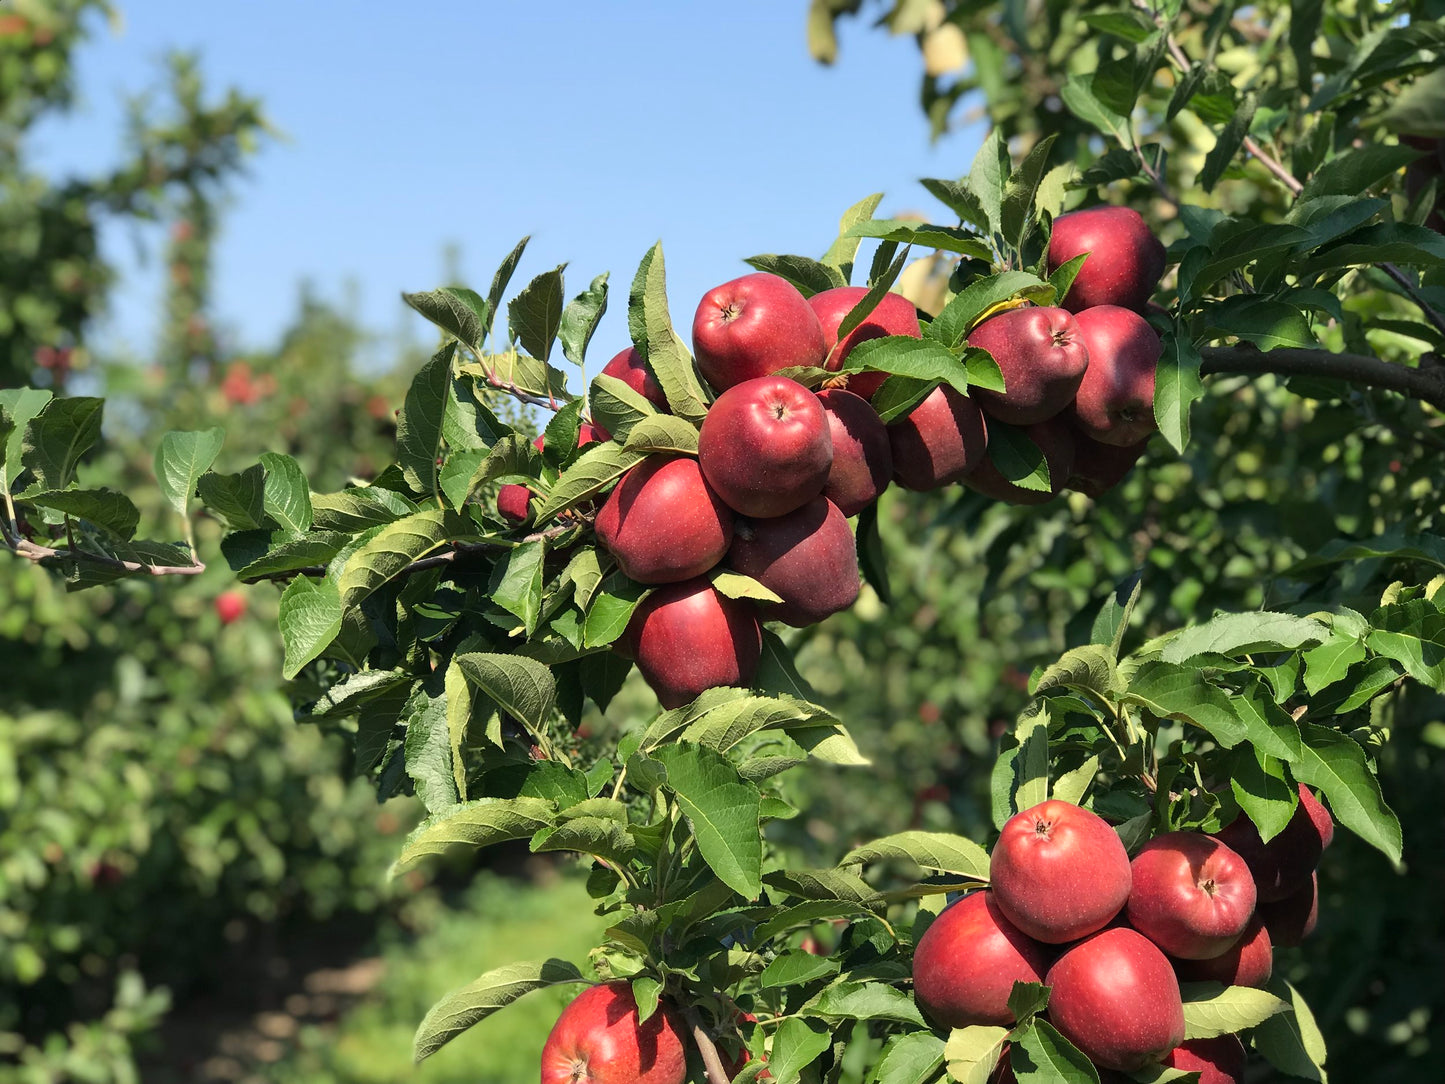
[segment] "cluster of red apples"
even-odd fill
[[[998,313],[975,328],[967,342],[989,351],[1001,369],[1006,391],[965,395],[943,383],[904,417],[885,426],[870,402],[889,375],[878,371],[839,372],[854,347],[883,336],[922,337],[917,310],[902,295],[886,294],[863,323],[838,340],[839,326],[868,290],[845,286],[806,296],[785,279],[768,273],[749,274],[708,291],[697,308],[691,334],[698,372],[716,395],[700,429],[697,455],[653,454],[624,474],[595,517],[596,536],[627,577],[656,589],[641,603],[615,649],[633,659],[664,707],[679,707],[710,687],[752,684],[761,655],[761,620],[806,626],[853,605],[860,587],[856,545],[847,520],[869,506],[892,481],[916,491],[962,482],[994,498],[1017,503],[1045,502],[1068,486],[1096,497],[1119,482],[1138,459],[1154,426],[1153,395],[1161,340],[1140,314],[1164,269],[1165,251],[1136,211],[1105,206],[1064,215],[1055,222],[1048,258],[1052,269],[1087,253],[1062,308],[1027,305]],[[989,420],[1022,426],[1049,464],[1051,492],[1030,490],[1010,482],[989,460]],[[628,347],[602,369],[667,413],[665,393],[637,351]],[[708,574],[720,566],[751,577],[782,600],[774,604],[731,597],[714,588]],[[523,485],[508,485],[498,495],[499,512],[514,523],[527,520],[530,494]],[[816,392],[780,372],[797,366],[838,372]],[[598,425],[584,423],[578,444],[610,438]]]
[[[913,968],[915,999],[932,1022],[947,1028],[1015,1023],[1007,1002],[1016,981],[1050,986],[1046,1018],[1095,1064],[1105,1082],[1154,1064],[1201,1073],[1200,1084],[1239,1084],[1244,1075],[1245,1049],[1236,1034],[1186,1041],[1180,982],[1217,982],[1229,986],[1263,987],[1271,976],[1274,945],[1295,946],[1314,929],[1317,911],[1316,865],[1333,836],[1333,821],[1326,809],[1301,785],[1296,812],[1282,832],[1266,842],[1243,814],[1213,836],[1180,830],[1152,838],[1130,859],[1116,831],[1097,814],[1055,799],[1019,813],[1006,823],[990,857],[990,885],[953,903],[940,914],[916,945]],[[995,1082],[1015,1080],[1006,1058],[1000,1063]]]

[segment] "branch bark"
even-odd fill
[[[708,1084],[731,1084],[731,1077],[723,1065],[716,1046],[707,1032],[695,1008],[691,1006],[682,1006],[682,1014],[691,1032],[693,1040],[703,1060],[707,1076]]]
[[[1265,374],[1315,376],[1398,392],[1445,410],[1445,375],[1438,375],[1434,370],[1408,367],[1370,356],[1299,348],[1280,348],[1265,353],[1249,346],[1207,347],[1201,349],[1203,375],[1220,374],[1260,375]]]
[[[82,562],[130,574],[141,573],[153,576],[180,575],[198,575],[206,571],[206,565],[200,562],[184,566],[152,565],[122,560],[73,548],[61,549],[37,544],[23,538],[12,539],[7,531],[4,541],[9,549],[17,555],[37,563],[48,559],[68,557]]]

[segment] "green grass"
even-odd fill
[[[565,987],[532,993],[464,1033],[417,1068],[411,1061],[412,1035],[433,1001],[491,969],[511,962],[556,957],[570,959],[586,972],[586,954],[607,922],[595,914],[580,877],[566,877],[543,887],[484,874],[470,887],[464,907],[433,912],[421,937],[398,939],[383,951],[387,969],[374,992],[333,1026],[305,1028],[297,1050],[268,1073],[268,1078],[284,1084],[392,1084],[401,1080],[430,1084],[514,1084],[537,1079],[541,1047],[559,1012],[581,988]]]

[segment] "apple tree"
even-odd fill
[[[936,47],[946,26],[969,60],[947,88],[932,71],[924,102],[940,125],[977,90],[994,124],[966,177],[925,180],[941,221],[881,217],[879,195],[849,207],[817,257],[770,253],[702,300],[690,325],[673,319],[660,244],[645,252],[625,296],[630,341],[599,367],[592,340],[611,293],[605,272],[569,291],[560,267],[513,289],[524,238],[483,292],[453,287],[405,296],[439,331],[440,348],[415,374],[398,419],[395,461],[367,481],[319,492],[288,454],[224,465],[220,429],[167,434],[155,470],[187,542],[138,542],[130,499],[81,477],[102,404],[26,388],[0,392],[4,543],[74,586],[199,570],[189,519],[197,506],[227,526],[220,554],[243,582],[279,588],[284,671],[300,719],[347,732],[380,800],[413,793],[429,813],[398,854],[394,870],[508,841],[579,856],[608,932],[587,961],[520,960],[441,997],[415,1036],[419,1060],[530,990],[579,986],[543,1053],[543,1081],[964,1081],[1241,1080],[1247,1057],[1279,1074],[1321,1080],[1348,1035],[1324,1034],[1273,949],[1305,954],[1336,825],[1395,864],[1422,841],[1407,836],[1379,779],[1397,736],[1445,686],[1445,540],[1437,532],[1445,241],[1432,227],[1442,184],[1422,140],[1439,141],[1445,23],[1414,6],[1162,4],[880,4],[886,19]],[[1030,552],[1041,575],[1027,620],[1069,635],[1029,673],[997,741],[978,820],[960,831],[897,831],[805,865],[782,843],[811,766],[836,765],[848,787],[867,790],[873,717],[852,727],[798,663],[811,627],[846,626],[849,605],[900,607],[916,596],[893,575],[929,532],[900,530],[912,507],[980,546],[990,568]],[[1154,480],[1209,472],[1225,443],[1261,418],[1280,422],[1271,468],[1299,441],[1326,447],[1289,496],[1321,503],[1313,520],[1258,532],[1249,504],[1272,491],[1244,476],[1194,487]],[[618,735],[597,722],[617,697],[650,697],[644,720]],[[815,2],[810,27],[824,49],[834,17],[866,4]],[[1195,579],[1190,529],[1224,523]],[[535,441],[501,395],[545,420]],[[1383,454],[1389,487],[1360,484]],[[975,665],[955,642],[953,668]]]

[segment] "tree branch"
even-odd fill
[[[681,1006],[682,1015],[691,1032],[694,1041],[705,1065],[708,1084],[731,1084],[731,1077],[723,1065],[716,1046],[707,1032],[694,1006]]]
[[[1445,410],[1445,377],[1429,369],[1411,368],[1370,356],[1299,348],[1281,348],[1266,352],[1247,346],[1207,347],[1201,349],[1203,375],[1231,373],[1245,375],[1266,374],[1315,376],[1398,392]]]
[[[68,558],[129,574],[145,574],[153,576],[178,575],[198,575],[206,571],[206,565],[200,562],[183,566],[153,565],[123,560],[74,548],[62,549],[39,545],[23,538],[12,539],[6,530],[4,540],[8,548],[17,555],[37,563],[54,558]]]

